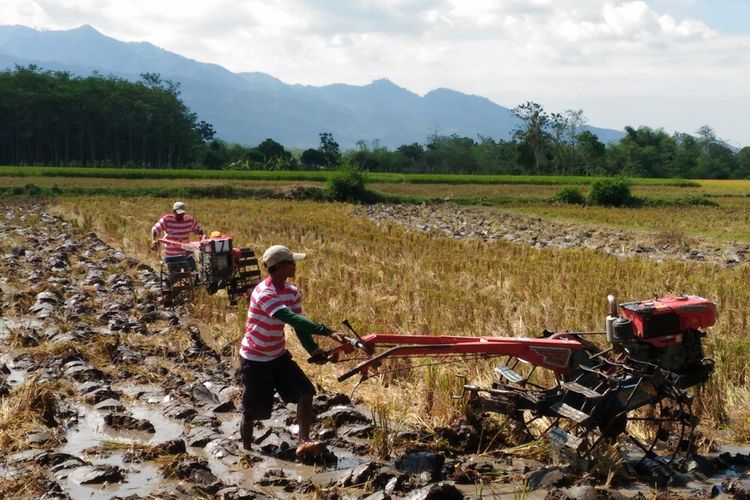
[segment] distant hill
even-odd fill
[[[0,68],[12,68],[16,65],[35,64],[44,69],[63,70],[86,77],[94,72],[136,80],[141,73],[158,73],[165,79],[180,82],[183,100],[201,119],[211,123],[222,140],[253,146],[270,137],[289,148],[317,147],[319,132],[330,132],[344,149],[352,148],[360,139],[370,143],[375,140],[391,148],[415,142],[423,143],[434,133],[476,138],[480,135],[507,140],[518,122],[509,109],[498,105],[485,98],[446,89],[436,89],[421,97],[385,79],[362,86],[336,84],[319,87],[287,84],[269,75],[261,73],[233,73],[218,65],[198,62],[159,48],[147,42],[122,42],[105,36],[88,25],[66,31],[38,31],[22,26],[0,26]],[[621,131],[589,127],[604,143],[618,140],[624,135]]]

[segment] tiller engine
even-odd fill
[[[712,301],[696,296],[665,297],[647,301],[620,304],[619,312],[613,296],[609,296],[610,312],[606,319],[606,336],[609,346],[603,350],[580,333],[554,333],[545,331],[540,338],[421,336],[378,334],[359,336],[329,352],[333,358],[360,349],[368,355],[366,359],[339,376],[340,382],[358,373],[366,379],[388,358],[422,356],[475,355],[481,358],[503,356],[507,359],[495,368],[496,380],[489,388],[464,384],[464,391],[469,394],[469,407],[476,415],[491,412],[503,414],[529,439],[545,436],[562,451],[589,461],[594,460],[607,447],[619,443],[629,462],[657,460],[661,463],[682,462],[693,450],[693,432],[698,420],[692,410],[692,397],[686,389],[706,382],[714,368],[714,361],[704,356],[701,342],[705,329],[716,322],[716,306]]]
[[[161,264],[160,281],[163,303],[171,304],[190,295],[196,287],[204,287],[208,294],[214,295],[219,289],[226,289],[230,302],[235,303],[240,296],[248,295],[260,280],[260,271],[257,258],[251,248],[233,248],[233,237],[215,232],[209,237],[196,242],[182,243],[171,240],[167,237],[156,240],[160,244],[177,246],[193,253],[193,258],[176,259]]]

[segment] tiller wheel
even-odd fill
[[[618,446],[626,462],[638,464],[648,460],[658,460],[663,463],[681,465],[693,448],[692,443],[693,431],[698,421],[691,409],[692,397],[686,390],[680,388],[673,374],[661,370],[654,366],[643,366],[639,369],[609,362],[594,364],[598,356],[594,356],[589,368],[582,364],[573,376],[548,389],[540,389],[529,385],[505,364],[496,370],[500,377],[491,390],[467,386],[472,395],[474,406],[507,415],[522,423],[530,440],[545,436],[566,456],[592,463],[614,446]]]
[[[160,288],[163,304],[168,306],[176,304],[187,299],[191,295],[195,282],[196,275],[194,262],[187,259],[170,262],[162,262],[160,270]]]

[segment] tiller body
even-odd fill
[[[714,302],[695,296],[667,297],[646,301],[621,304],[619,316],[613,296],[609,296],[610,312],[606,319],[606,336],[609,345],[604,349],[585,338],[585,334],[545,332],[541,338],[521,338],[375,334],[359,336],[329,352],[334,359],[359,350],[364,351],[368,357],[339,376],[340,382],[359,373],[363,379],[374,375],[388,358],[402,357],[446,356],[505,357],[495,368],[496,380],[490,387],[464,386],[464,391],[469,394],[469,408],[480,416],[489,412],[504,414],[529,439],[545,436],[560,449],[591,462],[608,444],[625,443],[629,459],[638,462],[657,459],[663,463],[682,462],[693,450],[693,432],[698,420],[692,411],[692,397],[686,390],[707,381],[714,368],[713,360],[704,356],[701,341],[705,329],[715,323],[716,309]]]
[[[233,238],[225,234],[194,242],[184,243],[171,240],[167,237],[156,240],[158,244],[175,246],[194,253],[195,260],[179,259],[169,262],[162,262],[160,278],[162,296],[165,303],[170,304],[182,297],[188,296],[197,287],[204,287],[209,294],[214,294],[221,289],[225,289],[232,304],[240,297],[248,294],[260,280],[260,271],[257,258],[251,248],[233,248]],[[198,263],[195,267],[192,262]]]

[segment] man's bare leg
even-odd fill
[[[312,416],[312,396],[308,395],[300,397],[297,406],[297,414],[299,429],[299,444],[309,441],[309,434]]]
[[[252,450],[253,438],[253,420],[248,417],[243,413],[240,424],[240,431],[243,447],[245,450],[250,451]]]
[[[310,458],[317,457],[323,453],[325,449],[324,443],[317,441],[310,441],[310,431],[312,416],[312,396],[304,396],[299,399],[297,410],[299,429],[299,444],[296,450],[296,456],[299,458]]]

